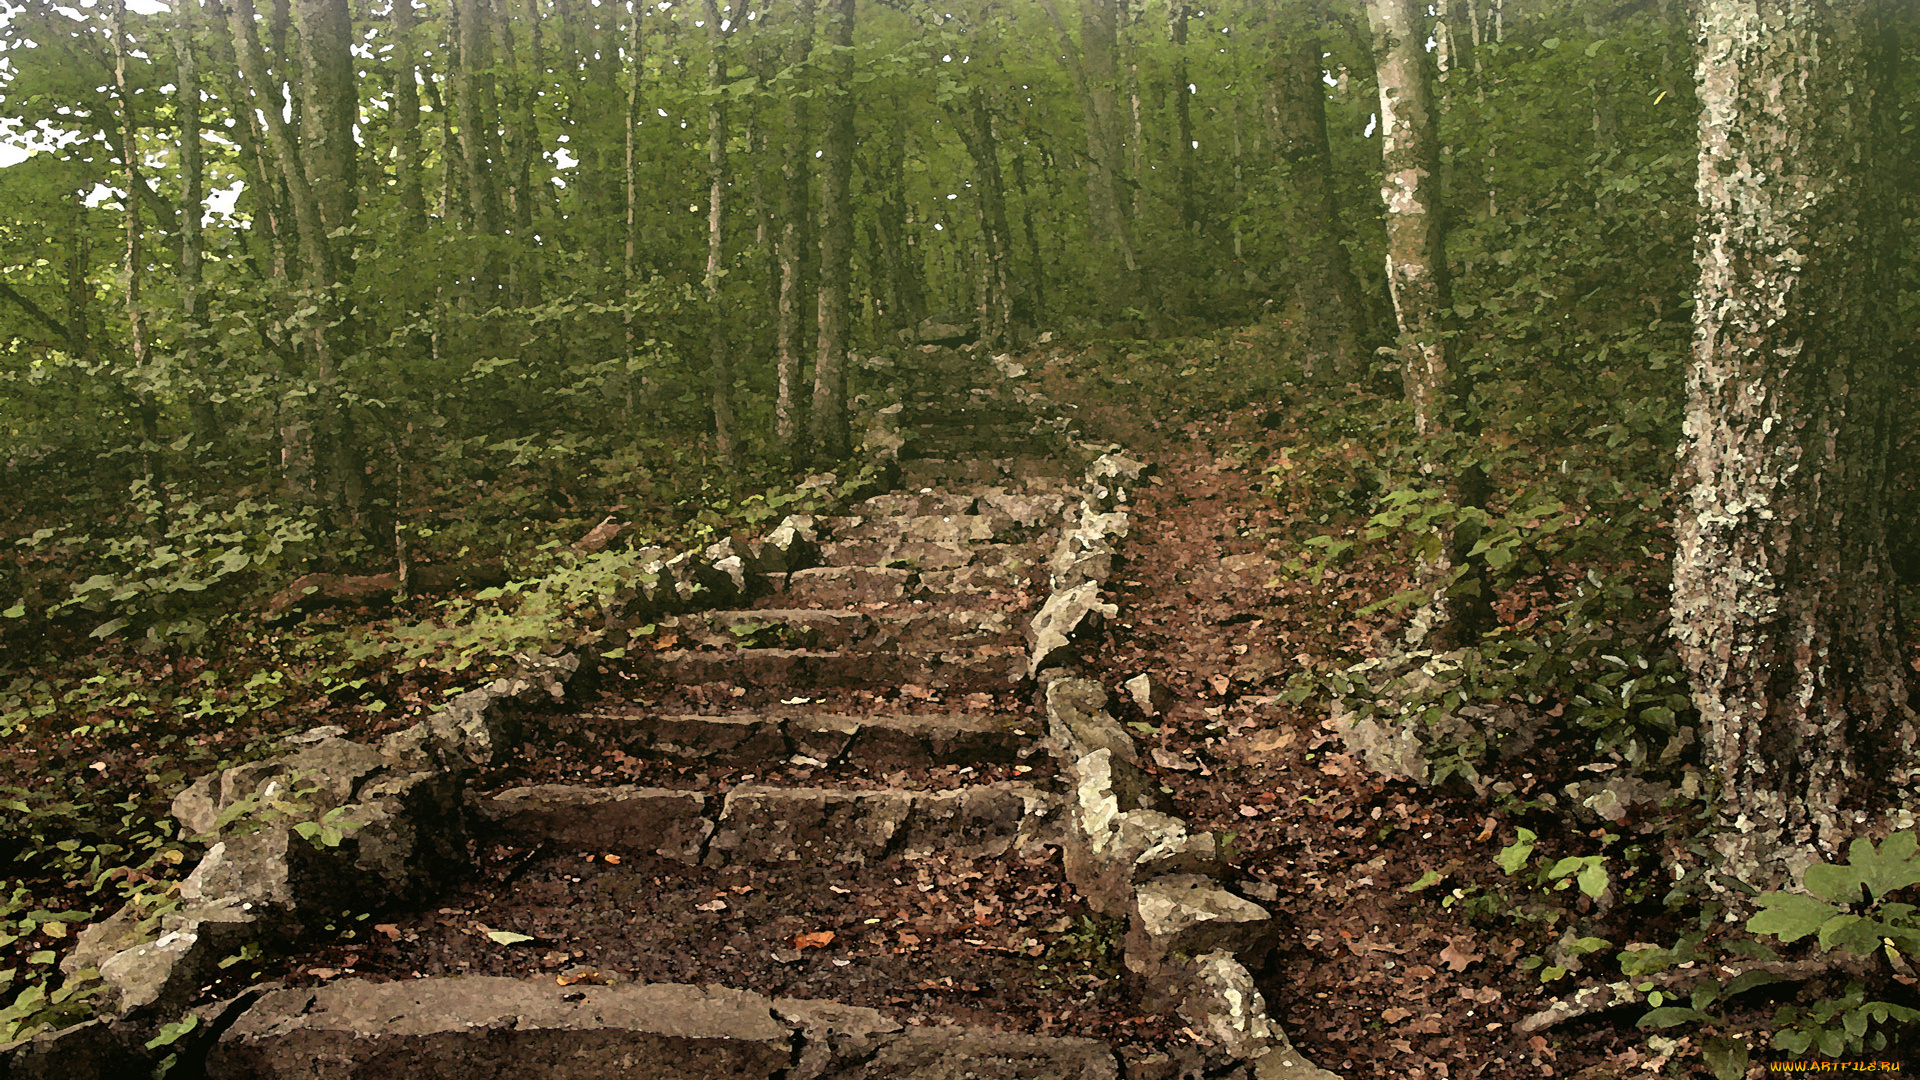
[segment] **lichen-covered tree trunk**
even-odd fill
[[[1414,407],[1417,430],[1424,435],[1444,425],[1450,374],[1445,319],[1451,307],[1438,179],[1438,146],[1430,61],[1424,45],[1428,35],[1418,0],[1367,0],[1379,90],[1379,130],[1383,163],[1381,195],[1386,208],[1387,278],[1399,333],[1405,394]]]
[[[1893,139],[1884,92],[1893,64],[1873,0],[1704,0],[1698,11],[1699,159],[1697,189],[1701,209],[1693,359],[1688,378],[1673,593],[1673,629],[1702,718],[1708,761],[1720,783],[1723,852],[1733,873],[1769,882],[1803,862],[1808,844],[1832,853],[1856,827],[1846,811],[1883,809],[1920,763],[1902,660],[1886,534],[1889,410],[1895,386],[1883,292],[1889,273],[1887,178],[1876,166]]]
[[[850,264],[853,231],[852,208],[849,204],[854,148],[853,56],[854,0],[828,0],[825,8],[828,20],[827,43],[834,48],[824,91],[828,92],[821,174],[819,322],[811,419],[811,434],[816,461],[837,461],[850,453],[846,360],[849,325]]]
[[[1330,376],[1344,380],[1358,379],[1365,369],[1362,334],[1365,312],[1345,242],[1327,133],[1321,45],[1315,35],[1303,34],[1282,42],[1280,65],[1273,82],[1274,135],[1290,197],[1285,204],[1285,234],[1296,250],[1291,266],[1305,333],[1303,364],[1310,380]]]

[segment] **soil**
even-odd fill
[[[368,916],[325,945],[272,959],[206,992],[211,1001],[259,976],[305,986],[341,975],[396,979],[458,974],[540,977],[572,982],[679,982],[726,985],[776,996],[829,999],[879,1009],[907,1022],[980,1025],[1029,1033],[1086,1035],[1135,1044],[1159,1044],[1175,1037],[1164,1018],[1139,1013],[1118,963],[1118,927],[1090,915],[1060,876],[1057,859],[1044,852],[974,863],[936,859],[822,866],[692,867],[653,855],[518,847],[482,840],[476,877],[446,892],[431,909]],[[527,936],[504,944],[487,935],[496,932]]]

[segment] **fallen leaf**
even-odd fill
[[[395,924],[388,923],[384,924],[375,924],[373,928],[376,931],[386,936],[391,940],[398,940],[401,934],[399,927]]]
[[[597,971],[587,971],[568,974],[563,974],[556,976],[557,985],[566,986],[579,984],[590,985],[605,985],[606,981],[604,976]]]
[[[611,865],[619,865],[622,860],[621,856],[613,854],[607,854],[603,856],[604,862]]]
[[[1231,681],[1226,675],[1216,674],[1208,678],[1208,683],[1216,695],[1224,697],[1228,692],[1231,686]]]
[[[816,948],[825,948],[833,942],[836,936],[834,931],[828,930],[810,933],[801,933],[794,936],[791,941],[795,949]]]
[[[1448,945],[1441,951],[1440,956],[1454,973],[1462,972],[1473,963],[1483,959],[1484,954],[1471,951],[1471,938],[1468,934],[1449,939]]]
[[[512,945],[535,941],[536,939],[532,936],[504,930],[488,930],[485,935],[491,940],[500,945]]]
[[[330,979],[339,974],[338,970],[330,968],[321,967],[307,968],[307,974],[322,980]]]
[[[913,684],[904,684],[899,687],[900,695],[925,700],[931,697],[933,693],[930,689]]]
[[[1239,806],[1238,811],[1241,816],[1249,818],[1254,818],[1260,816],[1261,812],[1259,808],[1245,804]]]
[[[1414,1015],[1411,1010],[1397,1007],[1393,1007],[1381,1012],[1381,1018],[1391,1025]]]
[[[728,906],[727,902],[723,899],[716,899],[708,903],[696,905],[696,910],[708,912],[718,912],[727,910]]]

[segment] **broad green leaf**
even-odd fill
[[[1716,1037],[1707,1041],[1702,1051],[1703,1059],[1717,1080],[1738,1080],[1746,1074],[1750,1063],[1749,1050],[1743,1045],[1724,1038]]]
[[[1863,882],[1876,900],[1898,889],[1920,883],[1920,837],[1910,830],[1889,835],[1875,852],[1872,843],[1864,839],[1856,840],[1850,848],[1850,862],[1859,873]]]
[[[1415,882],[1405,887],[1406,892],[1417,892],[1425,889],[1443,880],[1444,875],[1435,870],[1428,870]]]
[[[1584,894],[1591,898],[1597,898],[1605,892],[1610,883],[1609,876],[1597,860],[1580,871],[1577,879],[1579,887]]]
[[[1764,894],[1759,898],[1764,909],[1750,917],[1746,925],[1750,932],[1769,935],[1790,943],[1814,933],[1831,918],[1840,913],[1832,904],[1810,896],[1775,892]]]

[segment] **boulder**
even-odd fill
[[[1170,967],[1178,968],[1207,953],[1222,951],[1238,960],[1260,965],[1274,944],[1275,926],[1265,908],[1225,889],[1217,882],[1201,875],[1174,874],[1154,879],[1136,887],[1125,954],[1128,970],[1151,976]]]
[[[1118,613],[1118,606],[1098,600],[1099,582],[1089,581],[1050,596],[1031,623],[1030,638],[1032,645],[1028,672],[1030,676],[1036,674],[1069,645],[1076,633]]]

